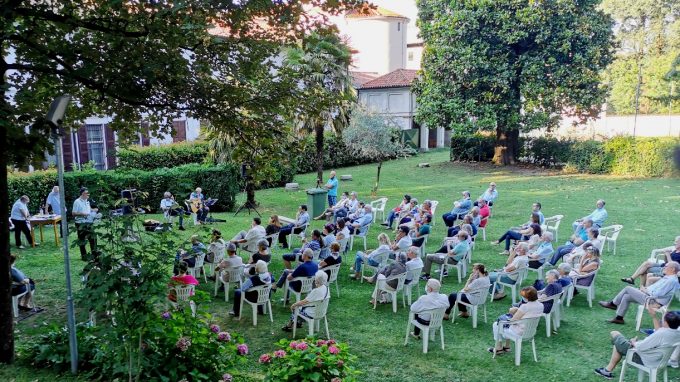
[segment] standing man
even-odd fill
[[[52,190],[48,195],[46,201],[46,205],[45,212],[47,215],[51,211],[52,214],[59,215],[61,214],[61,210],[60,191],[58,186],[54,186]]]
[[[96,247],[96,238],[93,224],[95,215],[98,210],[97,208],[91,208],[89,198],[90,195],[88,189],[84,187],[80,189],[80,197],[75,200],[72,209],[72,215],[74,218],[79,243],[78,243],[82,260],[87,262],[87,253],[85,247],[87,241],[90,245],[90,251],[95,253]]]
[[[29,196],[23,195],[13,204],[10,217],[11,222],[14,226],[15,244],[20,249],[25,249],[21,242],[21,233],[23,232],[30,246],[34,245],[31,233],[31,229],[29,226],[29,221],[30,214],[28,210],[28,204],[30,201]],[[35,245],[39,245],[39,243],[35,243]]]
[[[329,208],[334,206],[337,201],[337,197],[338,181],[336,177],[336,171],[330,171],[330,177],[324,187],[328,190],[327,196]]]

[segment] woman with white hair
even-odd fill
[[[300,315],[310,318],[314,318],[314,306],[307,306],[310,304],[327,299],[330,299],[330,293],[327,285],[328,279],[327,273],[319,269],[314,276],[314,287],[310,293],[302,300],[291,305],[291,311],[294,312],[296,308],[301,307],[299,314]],[[290,320],[286,325],[282,327],[282,330],[287,331],[292,331],[294,320],[294,313],[291,316]],[[303,322],[298,322],[300,328]]]
[[[383,232],[378,235],[379,247],[374,250],[365,252],[357,251],[355,262],[353,269],[355,273],[349,278],[357,280],[361,277],[361,268],[363,263],[366,263],[371,266],[376,267],[386,260],[391,252],[391,243],[387,234]]]
[[[542,312],[545,314],[549,313],[552,309],[554,300],[542,301],[544,300],[558,294],[562,292],[562,286],[559,281],[560,277],[560,274],[557,270],[553,269],[548,271],[545,277],[546,281],[546,285],[544,289],[538,291],[539,295],[539,299],[542,303],[544,307]]]
[[[428,279],[426,286],[426,294],[418,298],[410,307],[410,311],[414,313],[414,317],[416,321],[423,325],[429,325],[431,317],[429,313],[421,313],[425,311],[439,309],[446,309],[449,305],[448,297],[444,294],[439,293],[441,285],[439,281],[435,279]],[[420,329],[416,326],[414,326],[414,330],[410,333],[412,337],[419,339],[420,337]]]
[[[234,291],[234,302],[232,311],[228,313],[232,316],[238,317],[240,310],[241,299],[242,295],[246,299],[250,301],[256,301],[258,296],[257,291],[248,291],[252,288],[264,285],[268,285],[272,283],[272,279],[271,275],[268,271],[267,263],[262,260],[258,260],[255,264],[254,269],[255,271],[255,275],[250,277],[243,283],[242,287]],[[258,306],[258,313],[263,313],[262,306]]]
[[[168,191],[166,191],[163,198],[160,203],[160,208],[164,215],[167,221],[172,217],[178,216],[179,220],[179,230],[186,230],[183,226],[183,219],[185,211],[175,200],[174,196]]]

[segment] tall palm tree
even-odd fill
[[[341,133],[342,129],[349,125],[349,114],[356,101],[356,97],[352,84],[349,68],[351,61],[351,53],[349,48],[332,29],[312,33],[305,38],[299,46],[287,49],[284,58],[284,65],[299,76],[300,96],[298,105],[291,110],[290,117],[299,135],[305,135],[313,133],[315,135],[317,175],[318,179],[323,179],[324,143],[324,131],[328,129],[336,133]]]

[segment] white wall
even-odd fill
[[[356,19],[346,19],[347,27],[347,37],[349,46],[358,52],[353,55],[353,70],[365,72],[375,72],[381,75],[386,74],[400,68],[404,68],[406,64],[406,37],[408,20],[399,18],[360,18]]]
[[[418,70],[421,69],[422,56],[423,52],[423,46],[417,46],[413,47],[407,47],[407,54],[406,69]]]
[[[561,121],[560,126],[556,131],[556,135],[562,137],[585,138],[609,138],[620,135],[633,135],[634,121],[634,116],[609,116],[602,114],[598,119],[584,124],[573,125],[574,118],[565,118]],[[652,137],[665,137],[669,136],[680,137],[680,115],[638,115],[635,130],[635,136]]]
[[[375,113],[388,115],[393,118],[398,125],[403,129],[410,129],[414,110],[414,95],[410,92],[410,88],[389,88],[385,89],[373,89],[359,90],[359,102]]]

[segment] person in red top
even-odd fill
[[[176,293],[174,288],[175,286],[192,285],[198,285],[199,283],[197,279],[194,276],[187,274],[188,270],[188,266],[186,262],[180,262],[179,267],[179,275],[171,277],[171,279],[168,285],[170,289],[167,297],[171,302],[176,302]]]
[[[480,228],[484,228],[488,222],[488,218],[490,214],[490,210],[486,200],[480,198],[478,201],[478,205],[481,219],[479,226]]]

